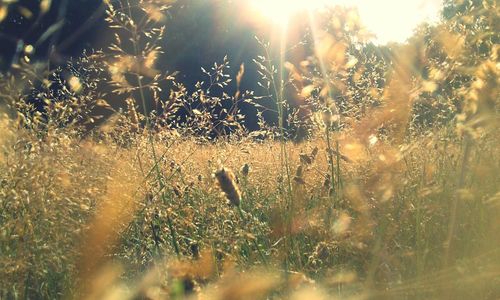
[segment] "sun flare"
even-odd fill
[[[328,0],[311,0],[307,1],[301,0],[254,0],[250,1],[252,9],[256,10],[261,16],[269,20],[278,25],[282,26],[286,26],[289,20],[293,15],[305,10],[311,10],[319,8],[327,4]]]
[[[410,0],[406,1],[396,0],[381,0],[377,1],[369,0],[250,0],[252,10],[253,10],[264,19],[271,21],[278,26],[285,28],[294,15],[307,10],[314,10],[329,5],[336,5],[353,6],[358,9],[362,22],[366,27],[370,31],[376,36],[375,42],[382,44],[389,42],[403,42],[410,36],[418,25],[423,22],[433,22],[439,19],[440,7],[442,7],[442,0]]]

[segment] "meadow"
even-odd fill
[[[498,9],[495,1],[445,1],[448,13],[438,25],[422,25],[406,43],[384,47],[371,44],[354,10],[337,6],[318,14],[315,28],[303,43],[310,54],[298,63],[288,62],[285,50],[259,38],[263,53],[254,59],[263,93],[240,90],[246,66],[236,67],[236,77],[228,75],[232,63],[227,57],[202,71],[206,77],[194,87],[185,87],[173,73],[164,73],[154,66],[163,49],[156,43],[164,36],[165,17],[175,1],[140,1],[131,6],[129,1],[107,1],[107,21],[116,31],[115,39],[108,49],[88,51],[56,68],[30,61],[30,47],[0,78],[0,299],[467,299],[498,299],[500,295],[500,188],[499,82]],[[249,129],[246,122],[248,106],[256,111],[258,129]],[[42,14],[51,1],[41,1]]]

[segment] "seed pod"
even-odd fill
[[[214,175],[217,180],[219,186],[224,193],[226,197],[233,206],[239,206],[241,201],[241,194],[237,185],[235,176],[232,171],[223,168],[217,171],[216,171]]]

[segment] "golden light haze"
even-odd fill
[[[442,4],[442,0],[410,0],[406,1],[396,0],[381,0],[377,1],[369,0],[311,0],[307,1],[301,0],[250,0],[252,10],[256,10],[262,16],[281,26],[283,26],[287,24],[291,16],[305,10],[314,10],[327,5],[336,5],[353,6],[357,7],[363,24],[376,36],[375,43],[384,44],[388,42],[404,42],[413,32],[416,27],[423,22],[434,22],[439,19],[440,11]]]

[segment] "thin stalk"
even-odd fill
[[[443,269],[449,269],[450,261],[450,254],[457,225],[458,201],[458,195],[454,195],[450,214],[450,219],[448,227],[448,232],[447,237],[444,244],[444,254]],[[457,189],[462,189],[465,185],[465,179],[468,166],[469,157],[472,149],[471,140],[470,136],[465,135],[463,142],[463,152],[459,179]],[[443,288],[443,298],[448,299],[452,299],[451,290]]]
[[[285,198],[285,205],[284,209],[285,213],[285,222],[286,230],[284,236],[283,251],[287,254],[289,249],[293,249],[292,245],[293,243],[291,236],[291,210],[293,194],[292,191],[292,181],[287,150],[286,146],[284,124],[284,65],[286,41],[285,30],[281,33],[280,48],[279,81],[279,89],[275,80],[270,61],[270,53],[265,45],[264,48],[267,58],[269,74],[271,77],[271,82],[274,92],[276,98],[278,115],[278,127],[280,135],[280,162],[282,169],[284,169],[286,175],[287,195]],[[285,255],[284,265],[286,277],[289,272],[289,255]]]
[[[423,200],[421,196],[415,193],[415,198],[417,202],[416,205],[416,219],[415,223],[416,233],[416,265],[417,279],[423,274],[424,268],[423,262],[422,243],[423,242],[422,231],[422,200]],[[421,186],[424,187],[426,186],[425,174],[426,172],[426,165],[424,161],[421,182]]]
[[[259,253],[260,256],[263,263],[267,266],[268,264],[267,260],[262,250],[256,240],[257,239],[252,239],[252,241],[254,245]],[[241,218],[244,224],[245,226],[246,224],[246,219],[240,204],[239,206],[238,204],[237,208],[239,215]]]
[[[146,101],[144,93],[141,75],[138,73],[136,73],[136,77],[138,84],[138,88],[142,105],[145,117],[146,125],[146,130],[148,134],[148,140],[150,144],[156,173],[158,182],[161,190],[163,190],[165,186],[159,165],[154,144],[154,139],[151,130],[151,126],[149,118],[149,113],[147,109]],[[171,235],[172,244],[177,255],[180,256],[180,251],[177,238],[176,231],[169,213],[167,213],[167,224],[169,228]],[[139,36],[137,31],[137,27],[134,27],[132,34],[132,42],[134,50],[134,56],[137,56],[139,54],[137,42],[139,40]],[[168,203],[167,198],[165,193],[162,193],[161,196],[164,203]],[[130,5],[127,0],[129,15],[132,16]]]
[[[450,218],[447,237],[445,242],[445,246],[444,267],[448,267],[449,263],[451,247],[452,247],[453,238],[456,228],[458,208],[458,196],[455,196],[453,200],[450,214]],[[469,157],[471,153],[472,147],[471,143],[471,139],[467,134],[464,138],[463,147],[464,147],[461,165],[460,174],[458,185],[458,189],[462,189],[465,185],[465,179],[468,166]]]
[[[329,166],[331,179],[331,184],[332,192],[336,194],[335,180],[336,176],[335,175],[335,167],[334,163],[333,150],[331,138],[330,133],[330,128],[329,124],[326,124],[326,131],[325,129],[327,144],[327,153],[329,162]],[[332,204],[331,208],[334,209],[335,207],[335,203],[332,203]]]
[[[341,175],[340,163],[341,159],[340,148],[338,140],[335,142],[336,146],[336,155],[337,173],[337,197],[340,195],[340,191],[342,186]]]

